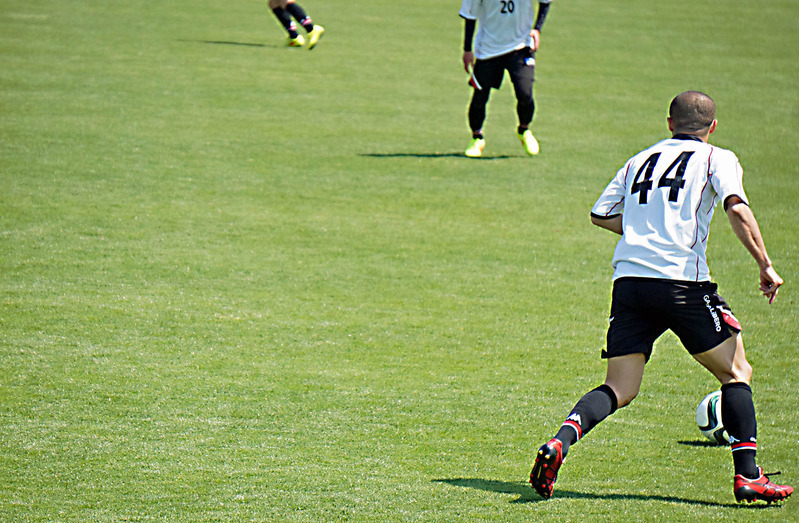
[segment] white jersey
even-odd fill
[[[626,276],[692,281],[710,281],[710,276],[706,258],[706,248],[710,224],[716,204],[735,194],[748,204],[742,183],[743,172],[738,159],[733,152],[682,135],[662,141],[630,158],[609,184],[592,208],[592,215],[602,218],[611,218],[621,213],[623,234],[617,245],[613,258],[614,280]]]
[[[532,39],[530,35],[533,24],[533,10],[531,0],[464,0],[459,13],[461,17],[470,20],[477,20],[477,29],[474,49],[475,57],[481,60],[503,55],[523,48],[532,46]],[[539,3],[550,3],[552,0],[544,0]]]

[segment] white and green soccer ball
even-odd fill
[[[730,444],[729,436],[722,423],[721,410],[721,391],[714,391],[707,395],[700,403],[697,409],[696,416],[696,422],[701,433],[709,440],[718,444]]]

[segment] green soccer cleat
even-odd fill
[[[465,156],[473,158],[480,157],[485,146],[485,140],[481,138],[473,138],[470,142],[468,147],[465,152]]]
[[[315,47],[325,31],[323,27],[319,25],[315,25],[312,31],[308,32],[308,51]]]
[[[303,47],[305,44],[305,40],[303,36],[299,35],[295,38],[287,37],[287,41],[286,45],[290,47]]]
[[[540,150],[539,144],[536,139],[533,135],[529,129],[520,134],[516,134],[522,143],[527,154],[532,156],[538,154]]]

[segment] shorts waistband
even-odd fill
[[[620,282],[631,282],[654,283],[659,283],[677,285],[700,288],[705,287],[711,287],[715,285],[712,281],[702,281],[680,280],[664,278],[653,278],[643,277],[625,276],[616,279],[613,283]]]

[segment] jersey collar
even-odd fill
[[[686,134],[677,134],[672,137],[673,139],[682,140],[690,140],[697,141],[701,142],[702,140],[698,137],[694,135]]]

